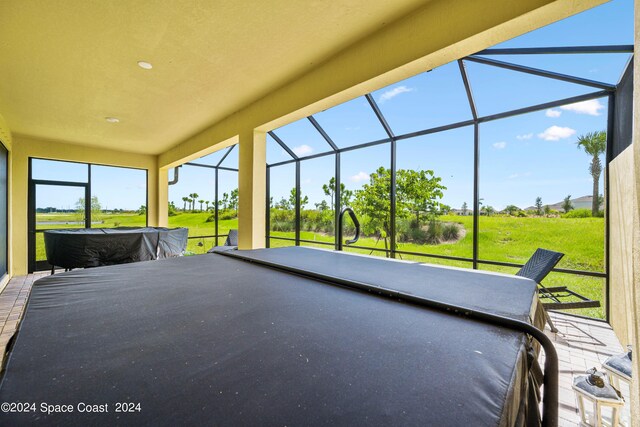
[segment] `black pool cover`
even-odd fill
[[[44,238],[47,261],[50,265],[66,268],[82,268],[135,262],[167,258],[182,255],[186,249],[188,232],[188,228],[134,227],[109,228],[50,230],[44,232]]]
[[[529,341],[524,334],[390,299],[318,281],[219,254],[211,254],[61,273],[38,280],[34,285],[20,329],[10,351],[0,387],[0,402],[12,403],[24,412],[0,412],[0,425],[360,425],[507,426],[537,422],[538,406]],[[527,279],[403,263],[304,248],[281,248],[238,252],[244,256],[343,274],[416,294],[482,306],[485,310],[528,320],[536,307],[536,284]],[[510,293],[506,302],[496,296],[506,290]]]

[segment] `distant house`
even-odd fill
[[[472,216],[473,214],[473,210],[471,209],[467,209],[465,214],[461,209],[451,209],[450,212],[451,214],[461,216]]]

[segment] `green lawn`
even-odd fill
[[[598,272],[604,271],[604,218],[582,218],[578,219],[492,216],[480,218],[479,255],[481,259],[519,263],[524,263],[538,247],[559,251],[566,254],[559,266],[564,268]],[[409,243],[399,243],[397,249],[403,251],[471,258],[473,249],[473,217],[443,216],[442,221],[459,223],[466,229],[466,236],[455,244],[425,245]],[[543,281],[546,286],[567,286],[586,296],[603,302],[604,279],[558,273],[552,273]],[[215,234],[215,223],[206,221],[208,213],[181,213],[169,218],[169,227],[188,227],[190,237]],[[144,225],[144,216],[131,214],[103,215],[94,227],[135,226]],[[401,255],[401,259],[460,267],[471,268],[471,262],[454,261],[410,255]],[[187,251],[192,254],[203,254],[215,244],[215,239],[211,238],[189,239]],[[37,222],[51,222],[78,221],[77,215],[69,214],[38,214]],[[302,230],[301,238],[306,240],[333,243],[334,236]],[[229,229],[237,229],[237,219],[219,220],[219,235],[227,234]],[[361,246],[384,248],[384,242],[371,237],[363,237],[356,245]],[[604,318],[604,308],[593,309],[573,310],[572,312],[593,317]],[[513,274],[517,268],[479,264],[480,269]],[[385,256],[383,252],[349,248],[348,251],[381,256]],[[44,259],[44,248],[42,242],[42,234],[38,234],[38,259]],[[290,246],[294,242],[271,239],[271,247]],[[40,225],[39,228],[58,228],[81,227],[81,225],[58,225]],[[272,236],[295,237],[293,232],[271,232]],[[333,246],[317,245],[302,243],[302,245],[329,248]],[[223,244],[225,238],[220,238],[219,244]]]

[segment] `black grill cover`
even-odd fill
[[[44,238],[47,260],[50,265],[66,268],[82,268],[160,259],[174,257],[182,255],[186,249],[188,233],[188,228],[177,228],[173,229],[149,227],[140,228],[132,227],[119,227],[117,228],[79,229],[69,230],[52,230],[44,232]]]

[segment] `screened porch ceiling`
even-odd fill
[[[64,5],[46,0],[4,1],[0,4],[0,111],[15,134],[148,154],[158,154],[308,71],[353,43],[430,2],[422,0],[333,0],[329,8],[323,1],[197,1],[189,3],[161,0],[139,2],[87,0],[67,0]],[[151,62],[152,70],[139,68],[137,61]],[[119,119],[118,124],[106,121],[107,116]]]

